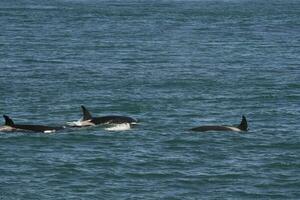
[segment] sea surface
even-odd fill
[[[50,134],[40,133],[0,133],[0,199],[5,200],[126,199],[135,200],[146,199],[190,200],[203,199],[300,199],[300,4],[300,0],[148,0],[50,0],[0,0],[0,114],[9,115],[16,123],[52,125],[65,125],[82,117],[80,106],[85,105],[95,117],[114,114],[130,116],[139,120],[139,124],[130,130],[111,131],[100,126],[87,128],[67,129]],[[247,117],[250,130],[246,133],[226,132],[190,132],[190,128],[202,125],[221,124],[239,124],[243,114]]]

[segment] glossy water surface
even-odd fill
[[[153,199],[298,199],[300,195],[300,53],[300,2],[296,0],[285,1],[281,0],[210,0],[188,1],[179,0],[123,1],[69,0],[37,1],[1,0],[0,8],[0,112],[12,117],[17,123],[59,125],[81,118],[80,105],[86,105],[95,116],[114,114],[130,116],[140,120],[140,124],[131,130],[123,131],[109,131],[101,127],[65,130],[54,134],[0,133],[0,199]],[[187,131],[192,127],[211,124],[238,124],[243,114],[247,117],[250,131],[244,134],[227,132],[198,133]]]

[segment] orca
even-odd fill
[[[35,125],[15,124],[11,118],[6,115],[3,115],[3,116],[5,120],[5,125],[1,127],[0,126],[0,131],[28,131],[37,132],[52,133],[56,131],[57,130],[63,129],[65,127],[55,127],[40,125]]]
[[[248,131],[248,124],[245,116],[242,116],[242,119],[240,124],[236,126],[217,125],[211,125],[201,126],[190,129],[190,130],[195,131],[201,132],[210,131],[235,131],[237,132]]]
[[[112,115],[97,117],[92,117],[91,113],[82,105],[81,108],[83,113],[83,117],[81,120],[73,122],[68,122],[68,125],[75,127],[93,126],[97,125],[118,124],[128,124],[132,125],[137,123],[137,120],[134,119],[130,117],[124,116]]]

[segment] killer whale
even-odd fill
[[[248,124],[245,116],[243,114],[240,124],[238,126],[234,126],[218,125],[209,125],[201,126],[190,129],[192,131],[204,132],[207,131],[237,131],[235,132],[247,131],[248,129]]]
[[[50,133],[54,132],[57,130],[63,129],[65,127],[56,127],[40,125],[19,124],[15,124],[12,119],[8,116],[7,115],[3,115],[5,122],[4,126],[0,127],[0,131],[21,131],[19,130],[26,131],[39,132]]]
[[[82,119],[76,122],[69,122],[68,125],[75,127],[93,126],[96,125],[115,124],[130,124],[130,125],[138,123],[136,122],[138,121],[130,117],[125,116],[113,115],[104,116],[98,117],[92,117],[91,113],[87,110],[85,106],[82,105],[81,107],[83,115]]]

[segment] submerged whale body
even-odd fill
[[[5,125],[1,127],[0,126],[0,131],[27,131],[38,132],[51,133],[56,131],[57,130],[63,129],[63,127],[54,127],[41,125],[37,125],[21,124],[15,124],[11,118],[6,115],[3,115],[3,116],[5,120]]]
[[[83,118],[80,121],[67,123],[71,126],[76,127],[91,126],[95,125],[114,124],[136,124],[137,122],[138,121],[130,117],[125,116],[111,115],[99,117],[92,117],[91,113],[83,106],[81,106],[83,114]]]
[[[195,131],[201,132],[210,131],[234,131],[238,132],[243,131],[247,131],[248,129],[248,124],[245,116],[242,116],[242,118],[241,123],[237,126],[231,126],[215,125],[201,126],[190,129],[190,130]]]

